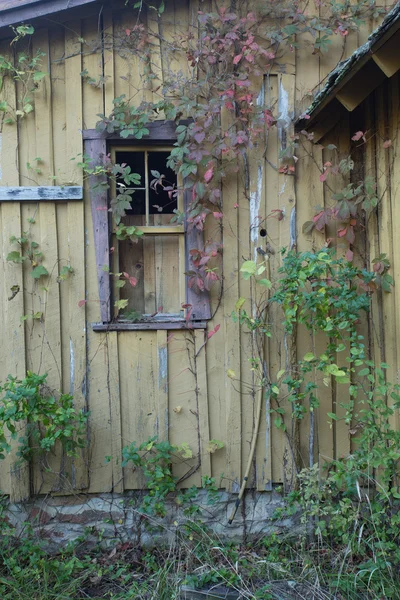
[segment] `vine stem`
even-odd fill
[[[256,446],[260,425],[261,420],[262,402],[265,392],[268,393],[269,385],[267,389],[263,386],[260,391],[257,404],[255,425],[254,426],[252,440],[247,464],[244,476],[242,482],[240,490],[233,510],[229,519],[228,520],[228,524],[231,525],[238,509],[240,505],[240,503],[245,491],[249,475],[253,462]]]

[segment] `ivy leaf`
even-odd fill
[[[32,270],[31,275],[34,279],[38,279],[43,276],[48,276],[49,274],[46,268],[42,265],[38,265]]]

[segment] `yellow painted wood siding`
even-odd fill
[[[290,130],[295,106],[304,108],[310,101],[310,93],[344,55],[351,53],[365,35],[351,33],[346,40],[337,40],[331,52],[321,58],[302,48],[286,57],[286,72],[259,76],[260,97],[270,103],[287,125],[269,131],[266,155],[264,142],[249,153],[248,190],[243,185],[243,172],[229,179],[223,186],[224,216],[222,235],[224,294],[220,300],[216,289],[211,292],[213,316],[208,328],[222,327],[204,346],[205,332],[137,331],[94,333],[90,325],[100,317],[89,186],[84,182],[85,202],[47,203],[3,203],[0,207],[2,261],[0,267],[0,316],[4,342],[0,350],[0,380],[10,374],[22,376],[26,368],[48,373],[50,384],[74,395],[77,407],[90,409],[89,448],[74,463],[57,454],[44,465],[36,462],[30,478],[26,469],[15,473],[12,455],[0,465],[0,488],[15,499],[25,497],[30,489],[35,492],[105,492],[144,487],[139,473],[121,466],[121,447],[156,435],[175,444],[189,443],[194,457],[174,467],[184,486],[200,485],[202,475],[216,476],[218,485],[237,491],[247,462],[254,423],[256,396],[249,361],[253,339],[230,317],[239,296],[250,297],[250,285],[239,276],[242,259],[254,257],[258,245],[269,252],[268,278],[275,278],[280,264],[279,248],[295,243],[300,251],[321,244],[315,235],[303,236],[300,225],[312,216],[315,205],[329,203],[319,179],[318,165],[329,156],[314,148],[314,156],[300,156],[295,187],[293,174],[278,174],[279,153]],[[17,125],[2,127],[1,185],[82,184],[82,175],[75,162],[83,150],[81,129],[94,128],[98,113],[110,113],[114,97],[123,94],[137,102],[161,98],[162,82],[188,66],[163,42],[159,43],[158,32],[164,40],[196,23],[198,6],[196,1],[168,3],[161,20],[147,18],[154,45],[148,61],[112,49],[111,38],[120,39],[135,25],[131,10],[123,9],[113,14],[105,7],[100,20],[94,15],[36,31],[32,46],[47,52],[50,77],[43,80],[35,93],[35,111]],[[400,286],[398,207],[399,169],[391,168],[399,146],[396,131],[389,130],[399,118],[398,107],[398,77],[388,84],[389,100],[375,93],[380,112],[388,100],[390,108],[379,135],[393,138],[389,161],[382,149],[371,151],[370,159],[381,174],[379,185],[387,188],[382,206],[372,220],[374,252],[387,252],[392,256],[394,281]],[[270,425],[269,407],[264,403],[253,471],[248,486],[268,491],[273,483],[293,481],[291,449],[283,432]],[[296,434],[301,438],[300,464],[309,465],[309,427],[315,427],[314,457],[331,458],[350,448],[348,432],[343,426],[329,427],[325,412],[335,410],[335,388],[324,388],[313,426],[307,417]],[[10,264],[4,260],[10,250],[9,237],[29,229],[41,247],[50,277],[40,285],[31,278],[29,267]],[[290,361],[321,344],[299,333],[296,348],[286,348],[278,311],[272,314],[272,337],[266,343],[267,368],[272,378]],[[384,357],[395,365],[400,352],[399,305],[395,292],[375,308],[377,321],[384,328],[375,336]],[[268,219],[267,238],[260,238],[257,223],[276,209],[283,211],[284,220]],[[336,140],[344,153],[349,142],[350,127],[343,123]],[[152,85],[142,89],[141,76],[150,63],[155,76]],[[58,284],[57,275],[63,265],[71,265],[75,274]],[[222,440],[224,448],[210,455],[206,448],[210,439]],[[94,79],[106,78],[104,85],[90,85],[80,74],[86,69]],[[14,103],[18,93],[8,81],[3,93]],[[21,321],[21,316],[41,312],[42,319]],[[12,285],[19,285],[21,290],[13,300],[8,300]],[[215,238],[221,235],[214,223],[205,234]],[[228,369],[235,371],[235,383],[225,375]],[[297,228],[290,227],[295,208]],[[38,163],[40,175],[28,166]],[[10,48],[5,42],[0,49],[6,54]]]

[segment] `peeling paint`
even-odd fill
[[[290,126],[291,122],[289,111],[289,96],[283,85],[282,78],[280,78],[279,86],[278,109],[278,119],[279,121],[278,132],[280,143],[282,148],[286,148],[286,129]]]
[[[263,168],[261,164],[258,165],[257,180],[257,187],[256,191],[250,194],[250,218],[251,236],[251,240],[254,245],[254,261],[258,260],[257,259],[257,248],[258,237],[259,215],[260,206],[262,194],[263,176]]]
[[[297,243],[296,234],[296,207],[293,207],[291,211],[290,218],[290,249],[294,248],[295,247]]]
[[[158,375],[159,381],[159,387],[160,389],[164,388],[164,392],[166,385],[165,381],[167,380],[168,372],[167,347],[163,347],[158,349],[158,353],[159,371]]]

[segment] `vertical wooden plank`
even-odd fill
[[[207,448],[210,440],[209,413],[208,408],[208,397],[205,354],[206,352],[206,335],[204,330],[196,330],[194,336],[195,340],[196,366],[196,376],[197,388],[196,393],[198,401],[198,422],[200,442],[201,475],[211,477],[211,458],[210,453]]]
[[[113,109],[113,100],[116,96],[115,89],[115,78],[114,59],[115,51],[114,47],[113,28],[114,24],[112,10],[112,6],[108,5],[103,7],[103,43],[104,47],[103,54],[103,71],[105,79],[104,90],[104,114],[109,115]]]
[[[158,434],[158,407],[159,387],[158,372],[157,331],[128,331],[118,333],[118,346],[120,381],[120,394],[122,421],[122,445],[126,446],[134,442],[138,445]],[[136,470],[129,466],[124,469],[124,489],[141,489],[145,484],[142,474],[135,471]]]
[[[86,258],[86,305],[78,310],[86,311],[87,327],[87,367],[86,390],[87,399],[90,412],[89,434],[90,444],[90,482],[89,493],[101,493],[105,491],[123,491],[123,481],[121,463],[121,431],[118,439],[118,421],[113,420],[117,415],[118,409],[115,405],[116,402],[120,403],[119,378],[119,368],[116,333],[101,334],[93,332],[91,322],[98,322],[101,318],[94,235],[94,229],[92,223],[92,208],[89,200],[90,194],[88,181],[85,188]],[[113,405],[114,415],[110,414]],[[110,342],[110,336],[115,337]]]
[[[24,314],[23,293],[23,276],[22,265],[7,262],[6,257],[10,250],[9,238],[12,234],[16,235],[21,234],[21,223],[20,204],[16,202],[2,204],[1,210],[2,216],[2,247],[3,277],[3,336],[7,343],[7,350],[2,368],[2,380],[9,374],[21,378],[26,375],[24,328],[19,318]],[[2,126],[2,145],[1,160],[2,176],[1,185],[8,186],[18,186],[20,182],[19,177],[18,150],[18,132],[16,124]],[[26,463],[19,464],[16,454],[16,445],[12,443],[12,450],[7,463],[9,470],[9,486],[5,485],[4,488],[9,490],[11,502],[20,502],[28,499],[30,490],[29,468]],[[14,82],[9,78],[5,78],[2,93],[4,98],[14,111],[16,108],[16,93]],[[22,422],[18,437],[24,434],[25,426]],[[21,290],[13,298],[12,288]],[[4,48],[5,54],[9,53],[8,49]]]
[[[325,242],[325,235],[314,231],[308,235],[302,234],[302,227],[304,223],[311,220],[315,211],[315,207],[322,204],[324,196],[323,183],[319,180],[323,163],[321,148],[307,141],[305,137],[300,136],[299,159],[296,165],[296,189],[297,247],[298,251],[318,250]],[[301,433],[303,440],[302,446],[306,452],[304,459],[307,465],[317,458],[322,464],[326,461],[334,458],[334,447],[333,430],[328,423],[327,412],[332,412],[332,394],[330,389],[323,385],[321,376],[313,378],[318,387],[319,408],[314,411],[314,415],[311,421],[308,415],[301,427]],[[313,54],[305,39],[300,39],[296,54],[296,107],[301,111],[305,110],[310,104],[312,99],[312,90],[316,88],[320,79],[319,58],[318,54]],[[297,357],[299,361],[308,352],[312,351],[318,356],[324,352],[326,347],[326,341],[325,336],[310,336],[303,328],[299,328],[297,339]],[[314,455],[310,457],[310,428],[314,435]],[[319,8],[311,4],[310,13],[319,17]]]
[[[159,440],[168,440],[169,434],[168,389],[168,333],[164,330],[157,330],[157,372],[158,376],[157,417],[157,434]]]
[[[400,175],[398,166],[400,162],[400,138],[399,134],[400,118],[400,73],[398,73],[390,79],[390,99],[388,139],[392,139],[392,146],[388,151],[390,163],[390,180],[391,198],[393,251],[391,272],[394,279],[395,303],[395,313],[396,333],[395,337],[397,362],[393,364],[392,375],[392,381],[398,384],[400,381],[400,365],[397,363],[400,356],[400,338],[398,329],[400,326],[400,303],[399,299],[400,277]],[[393,423],[397,431],[400,429],[399,414],[394,415]]]
[[[5,279],[4,275],[5,265],[3,250],[4,245],[7,243],[8,239],[4,239],[4,234],[2,216],[2,207],[0,204],[0,248],[2,260],[0,262],[0,288],[2,291],[2,296],[0,299],[0,322],[5,324],[5,302],[12,302],[7,298],[11,298],[13,292],[8,292],[5,286]],[[9,475],[10,467],[9,457],[4,458],[6,459],[0,461],[0,489],[3,494],[10,494],[11,480]],[[0,382],[3,383],[7,376],[7,359],[8,349],[5,343],[0,346]],[[2,165],[2,152],[0,147],[0,165]],[[2,174],[0,174],[0,184],[2,184]]]
[[[263,193],[262,204],[265,217],[273,210],[281,208],[278,202],[280,181],[278,172],[279,162],[279,141],[277,128],[271,128],[266,139],[266,160],[264,168]],[[267,412],[270,407],[266,402],[265,411],[265,420],[261,429],[263,436],[262,442],[268,442],[271,446],[271,479],[275,482],[284,482],[284,433],[271,424],[271,419]],[[266,362],[269,376],[273,381],[281,367],[282,341],[281,313],[271,307],[268,313],[268,319],[271,324],[272,336],[266,340]],[[273,220],[268,220],[263,224],[267,234],[261,248],[269,255],[267,278],[272,281],[276,278],[279,265],[279,250],[282,245],[280,237],[280,229]],[[278,114],[278,76],[268,74],[265,78],[265,104],[272,109],[274,114]],[[257,461],[260,466],[264,452],[257,449]],[[268,430],[271,434],[268,440]],[[263,483],[259,481],[260,489]]]
[[[67,209],[68,231],[68,259],[74,271],[74,275],[69,282],[68,314],[64,314],[64,318],[69,318],[69,349],[70,369],[69,384],[70,392],[74,397],[74,401],[76,409],[86,409],[85,384],[87,374],[86,367],[86,331],[85,312],[79,309],[78,304],[80,300],[85,299],[85,260],[84,207],[83,202],[69,202]],[[81,25],[79,20],[67,23],[65,43],[65,79],[68,83],[66,87],[66,104],[67,108],[66,121],[67,132],[66,139],[66,150],[68,159],[82,154],[82,79],[80,74],[82,70],[81,55]],[[72,467],[72,484],[74,488],[85,489],[88,485],[87,457],[83,451],[81,456]],[[78,169],[70,168],[71,180],[82,186],[82,172]]]
[[[113,478],[112,487],[112,491],[117,492],[124,492],[124,482],[122,464],[122,442],[121,401],[119,381],[119,367],[118,344],[117,332],[109,332],[107,342],[107,378],[108,400],[110,408],[111,430],[112,473]]]
[[[397,244],[393,236],[396,231],[393,212],[395,203],[392,198],[392,190],[395,191],[395,187],[391,185],[391,174],[392,168],[390,162],[391,150],[387,150],[383,146],[385,140],[389,139],[390,130],[389,123],[390,84],[391,80],[386,80],[374,93],[375,105],[376,147],[375,145],[377,188],[379,203],[378,209],[379,223],[379,254],[386,254],[390,261],[392,266],[390,273],[395,272],[398,254],[395,252]],[[388,381],[396,381],[397,375],[397,330],[398,324],[396,320],[397,310],[397,305],[399,301],[397,288],[395,286],[390,293],[381,290],[381,316],[379,325],[383,326],[383,331],[380,332],[383,343],[383,361],[390,365],[386,373]],[[396,417],[391,424],[398,425]],[[397,165],[393,165],[394,172]],[[371,260],[377,257],[371,256]]]
[[[241,420],[241,400],[240,387],[233,384],[232,380],[226,376],[227,371],[232,372],[234,378],[240,381],[241,376],[240,351],[240,334],[239,325],[232,320],[231,315],[235,309],[235,305],[239,296],[239,268],[238,261],[239,253],[238,241],[239,237],[238,222],[238,212],[234,206],[237,201],[238,175],[231,174],[224,182],[222,188],[223,210],[223,241],[224,247],[223,262],[224,284],[225,295],[224,300],[225,370],[226,427],[226,468],[225,473],[228,489],[233,492],[238,492],[241,484],[241,445],[242,441]],[[222,117],[223,129],[227,129],[229,125],[228,116],[224,113]]]
[[[186,488],[194,485],[201,486],[201,457],[202,453],[201,438],[199,440],[200,415],[198,411],[196,395],[196,373],[197,367],[194,360],[195,346],[195,337],[194,332],[187,332],[175,331],[170,333],[168,345],[168,371],[169,393],[169,440],[172,445],[179,446],[184,443],[189,445],[193,453],[193,458],[185,460],[178,460],[173,469],[173,473],[178,479],[182,479],[182,486]]]
[[[41,367],[44,372],[48,373],[48,385],[53,388],[62,389],[61,338],[59,285],[57,278],[59,271],[66,263],[59,261],[57,239],[56,212],[54,203],[40,202],[38,209],[38,222],[40,230],[40,249],[44,255],[44,263],[50,275],[44,283],[44,289],[41,293],[42,297],[41,310],[43,314],[42,320],[36,324],[43,338]],[[41,161],[37,164],[42,172],[36,176],[39,185],[52,185],[54,172],[51,73],[51,66],[48,30],[40,29],[34,37],[33,52],[40,50],[46,53],[47,69],[50,74],[39,82],[35,95],[35,108],[36,144],[40,151]]]
[[[100,305],[100,313],[102,322],[109,322],[111,317],[111,287],[109,271],[110,259],[108,197],[107,189],[101,185],[105,182],[105,177],[101,177],[93,175],[89,177],[89,186],[87,189],[87,200],[91,207],[91,218],[94,235],[94,241],[96,260],[96,270],[98,281],[98,294]],[[106,154],[106,144],[105,140],[87,140],[84,146],[86,155],[90,157],[93,165],[101,164]],[[73,210],[72,202],[68,208]]]
[[[266,175],[265,145],[269,145],[270,141],[268,128],[265,127],[259,144],[254,153],[250,154],[250,182],[249,227],[250,255],[253,260],[257,260],[260,256],[260,248],[265,254],[264,258],[269,271],[269,255],[267,251],[268,238],[260,235],[263,228],[266,232],[268,228],[267,213],[267,192],[274,191],[274,184],[272,178],[277,179],[277,173],[271,174],[271,181]],[[261,417],[255,454],[255,463],[256,467],[255,482],[257,489],[261,491],[270,490],[272,485],[272,446],[270,408],[269,398],[261,388],[259,379],[252,381],[252,426],[254,427],[257,414],[258,402],[261,402]],[[268,351],[267,338],[259,339],[255,335],[251,336],[242,333],[242,348],[245,342],[246,336],[251,346],[251,351],[257,355],[257,347],[261,347],[263,352],[259,368],[259,376],[269,376]],[[271,96],[270,79],[264,75],[260,84],[260,90],[257,103],[263,106],[270,107]],[[255,296],[253,303],[260,307],[260,302],[267,300],[269,292],[256,285],[253,289]],[[242,373],[244,368],[243,361],[247,359],[247,370],[251,369],[247,358],[244,354],[242,361]],[[243,208],[242,206],[239,214],[240,224],[242,223]],[[250,438],[246,435],[247,449]],[[245,297],[241,288],[240,296]],[[277,78],[273,76],[275,83]],[[247,392],[244,388],[242,393]]]
[[[87,73],[88,77],[94,79],[96,83],[89,83],[84,77],[82,86],[83,114],[83,125],[84,129],[93,129],[99,119],[98,114],[104,114],[104,83],[101,81],[104,76],[104,72],[102,50],[102,32],[98,29],[99,21],[92,18],[83,20],[82,25],[83,52],[82,61],[82,71]]]

